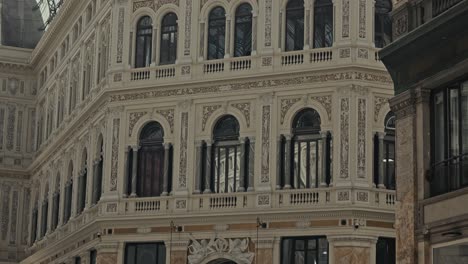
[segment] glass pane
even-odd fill
[[[295,241],[295,246],[296,244],[295,249],[298,250],[304,250],[305,248],[305,241],[303,240],[299,240],[299,239]]]
[[[314,19],[314,48],[318,48],[331,47],[333,43],[333,3],[329,0],[315,2]]]
[[[288,51],[302,50],[304,46],[304,6],[300,4],[301,1],[293,1],[298,3],[297,5],[288,4],[286,12],[286,41],[285,50]]]
[[[322,158],[320,154],[322,153],[322,146],[321,141],[314,141],[310,143],[310,187],[315,188],[313,187],[318,187],[317,183],[318,185],[319,174],[322,170],[322,164],[321,160]]]
[[[457,263],[468,263],[468,258],[467,254],[468,250],[468,244],[467,242],[459,244],[434,249],[433,256],[433,262],[434,264]]]
[[[156,263],[157,259],[157,249],[155,244],[141,244],[143,245],[138,245],[136,260],[136,264],[152,264]]]
[[[318,240],[319,248],[319,260],[318,264],[328,264],[328,242],[326,238],[321,238]]]
[[[444,98],[444,92],[440,92],[435,94],[433,99],[434,109],[434,125],[433,123],[434,131],[434,163],[436,164],[433,173],[433,179],[431,183],[432,190],[432,194],[435,195],[440,193],[447,189],[447,182],[445,178],[445,172],[446,166],[441,162],[445,160],[445,118],[445,114],[444,107],[445,109]]]
[[[308,187],[307,183],[307,160],[308,156],[307,147],[307,142],[301,142],[299,146],[300,152],[300,162],[298,179],[299,181],[297,188],[301,189],[306,188]]]
[[[235,170],[234,164],[235,154],[235,149],[234,147],[230,147],[226,149],[226,150],[228,154],[228,162],[227,173],[228,187],[227,192],[231,192],[230,193],[235,191],[234,184],[235,184],[234,180],[235,174],[234,176]]]
[[[312,240],[308,240],[308,244],[307,248],[310,250],[315,250],[317,247],[317,240],[315,239],[310,239]]]
[[[236,11],[235,32],[235,38],[234,57],[246,56],[251,56],[252,40],[252,7],[248,4],[243,4],[238,7]]]
[[[310,264],[316,264],[317,262],[317,252],[314,250],[309,250],[307,253],[307,262],[305,263]]]
[[[226,165],[227,159],[226,154],[226,150],[225,148],[221,148],[220,151],[220,155],[219,160],[220,158],[219,179],[219,188],[218,192],[220,193],[224,193],[225,192],[226,176]]]
[[[294,264],[303,264],[307,263],[305,261],[305,252],[303,251],[295,251],[294,262],[295,260]]]
[[[282,243],[282,264],[289,263],[291,262],[293,251],[293,243],[292,239],[284,239]]]
[[[225,13],[224,9],[220,7],[215,7],[210,13],[209,19],[208,36],[208,59],[220,59],[224,58],[225,50]]]
[[[164,264],[166,260],[166,249],[164,245],[160,244],[159,246],[158,244],[158,262],[155,264]]]

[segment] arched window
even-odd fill
[[[135,55],[135,67],[137,68],[144,67],[148,67],[151,63],[152,41],[153,28],[152,23],[152,19],[148,16],[144,16],[138,21],[137,26],[136,38]]]
[[[52,230],[54,230],[57,228],[59,219],[59,213],[60,193],[60,174],[57,174],[55,184],[55,190],[54,192],[52,202],[53,200],[52,209],[52,223],[51,221],[52,226]]]
[[[321,131],[321,119],[317,111],[310,108],[306,108],[297,113],[292,124],[292,135],[283,137],[280,142],[281,149],[280,150],[281,156],[280,175],[284,175],[284,178],[279,178],[276,185],[280,188],[283,187],[286,189],[293,188],[298,189],[324,187],[330,183],[331,167],[331,138],[329,134]]]
[[[315,0],[314,9],[314,48],[318,48],[331,47],[333,44],[333,4],[331,0]]]
[[[245,190],[245,166],[246,154],[245,156],[246,143],[239,140],[239,133],[240,127],[236,118],[230,115],[227,115],[220,119],[216,124],[213,133],[213,138],[214,142],[213,149],[213,163],[214,167],[211,182],[212,190],[216,193],[230,193]]]
[[[303,50],[304,46],[304,0],[291,0],[287,3],[286,12],[286,27],[285,42],[285,51]]]
[[[161,125],[157,122],[150,122],[141,131],[139,139],[139,149],[136,157],[136,153],[134,153],[137,163],[137,174],[136,185],[132,191],[132,195],[135,191],[139,197],[151,197],[165,195],[169,193],[170,189],[171,179],[169,178],[171,173],[170,168],[171,157],[172,151],[169,144],[164,144],[164,131]]]
[[[235,20],[234,45],[234,57],[250,56],[252,49],[252,9],[251,5],[245,3],[238,6],[236,10]]]
[[[68,181],[66,182],[65,189],[65,197],[64,208],[63,213],[64,211],[63,220],[64,225],[70,219],[71,215],[72,198],[73,182],[73,170],[74,170],[72,161],[70,161],[68,168],[68,174],[67,172]]]
[[[177,29],[178,31],[177,22],[177,18],[176,14],[172,13],[167,13],[162,20],[161,29],[160,52],[160,65],[170,64],[174,64],[177,58]]]
[[[94,177],[93,184],[92,203],[93,205],[97,203],[100,200],[102,191],[102,184],[103,168],[104,156],[103,158],[104,153],[103,138],[101,134],[99,137],[98,143],[98,147],[97,158],[94,164]]]
[[[86,191],[88,168],[88,163],[87,161],[88,157],[86,148],[83,152],[82,157],[82,163],[81,170],[78,177],[78,191],[77,210],[77,214],[79,214],[84,210],[86,202]]]
[[[41,213],[41,238],[44,237],[47,232],[48,221],[48,217],[49,199],[49,188],[48,183],[45,188],[44,195],[44,199],[42,204]]]
[[[384,126],[384,133],[380,132],[376,134],[374,141],[374,184],[380,188],[385,188],[394,190],[396,186],[395,171],[395,116],[393,112],[389,112],[385,117]]]
[[[378,48],[382,48],[387,45],[392,41],[392,24],[390,14],[392,10],[392,4],[390,0],[376,0],[375,5],[375,46]]]
[[[218,6],[211,10],[209,15],[208,28],[208,54],[207,59],[210,60],[216,59],[220,59],[224,58],[225,52],[225,44],[226,22],[225,12],[224,8]]]

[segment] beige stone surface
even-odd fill
[[[97,264],[114,264],[118,263],[117,260],[117,253],[99,253],[97,256],[96,261],[97,259]]]
[[[335,263],[333,264],[369,264],[371,263],[370,258],[370,248],[362,247],[338,247],[334,249],[335,257]]]
[[[187,252],[185,251],[172,251],[171,258],[171,263],[169,264],[186,264],[187,262]]]

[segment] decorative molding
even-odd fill
[[[328,116],[328,120],[331,121],[332,119],[332,96],[328,95],[326,96],[312,96],[311,99],[314,100],[318,102],[324,107],[326,111]]]
[[[342,3],[342,37],[344,38],[348,38],[350,34],[350,0],[343,0]]]
[[[255,89],[282,87],[289,85],[296,85],[296,86],[315,83],[324,83],[330,81],[353,80],[360,80],[388,84],[392,84],[392,80],[388,74],[383,75],[377,74],[354,71],[348,71],[346,72],[340,72],[325,74],[318,74],[303,76],[297,76],[276,80],[271,79],[267,80],[256,80],[239,83],[224,84],[198,87],[191,87],[171,89],[165,89],[157,88],[152,91],[127,93],[112,95],[111,94],[109,103],[146,99],[150,98],[193,95],[200,94],[217,93],[228,90],[233,91],[239,91]]]
[[[366,178],[366,126],[367,104],[366,99],[362,98],[358,98],[358,120],[357,151],[357,178]]]
[[[284,124],[284,119],[287,113],[292,106],[296,103],[302,100],[303,99],[299,97],[297,98],[292,98],[282,99],[280,102],[281,107],[280,118],[280,123],[281,125]]]
[[[261,183],[266,183],[270,182],[270,141],[271,119],[271,106],[267,105],[268,106],[263,106],[262,117],[262,149],[261,172]]]
[[[164,117],[169,124],[170,126],[170,131],[172,135],[174,131],[174,123],[175,109],[171,108],[173,109],[161,109],[155,110],[155,113],[159,114]]]
[[[342,98],[340,104],[340,178],[349,178],[349,98]]]
[[[273,62],[273,57],[262,57],[262,65],[263,67],[272,66]]]
[[[344,49],[339,49],[340,58],[348,58],[350,57],[351,49],[349,48],[342,48]]]
[[[140,112],[133,112],[129,114],[129,136],[131,136],[133,132],[133,130],[136,124],[142,117],[148,113],[147,111],[142,111]]]
[[[349,201],[350,199],[350,195],[349,191],[338,191],[337,194],[337,201]]]
[[[235,103],[230,105],[234,108],[237,109],[242,112],[244,116],[246,121],[247,127],[250,127],[250,118],[251,106],[250,102],[248,103]]]
[[[184,75],[190,75],[191,73],[191,66],[187,65],[185,65],[181,67],[181,74]]]
[[[223,107],[221,106],[223,105],[212,105],[208,106],[204,106],[203,108],[202,127],[202,131],[205,131],[206,124],[211,115],[217,110]]]
[[[189,113],[187,112],[183,112],[181,116],[181,125],[180,146],[180,150],[179,171],[179,188],[186,188],[187,186],[187,164],[188,132],[188,119]]]
[[[358,58],[364,59],[368,59],[369,58],[369,54],[368,50],[363,48],[359,48],[358,51]]]
[[[3,194],[2,197],[3,206],[0,217],[0,225],[1,241],[5,241],[7,237],[7,231],[10,224],[9,223],[10,203],[10,195],[11,187],[8,185],[2,184],[0,187],[1,193]]]
[[[388,98],[383,97],[375,96],[374,103],[374,121],[377,122],[378,122],[378,116],[379,118],[381,108],[385,105],[388,104]]]
[[[369,202],[369,193],[367,192],[362,192],[358,191],[357,193],[356,191],[356,200],[362,202]]]
[[[258,195],[257,198],[257,205],[260,206],[270,206],[271,201],[270,196],[271,195],[265,194],[261,194],[263,195]]]
[[[179,6],[179,0],[146,0],[144,1],[137,1],[133,2],[133,12],[134,12],[140,8],[146,7],[149,8],[154,9],[152,10],[156,11],[161,7],[166,4],[173,4],[177,6]]]
[[[176,206],[174,207],[178,210],[185,209],[187,208],[187,200],[176,200],[175,204]]]
[[[115,118],[114,120],[113,118],[112,135],[112,141],[111,170],[110,187],[110,191],[116,191],[117,189],[117,180],[118,168],[119,146],[119,138],[120,122],[120,118]]]
[[[265,0],[265,37],[265,43],[264,41],[265,47],[271,47],[272,45],[272,0]],[[264,62],[263,65],[265,66]]]
[[[252,264],[255,254],[249,251],[250,239],[246,238],[238,239],[240,238],[231,239],[217,238],[205,239],[197,240],[191,237],[191,242],[188,248],[188,264],[198,264],[202,263],[206,260],[213,256],[226,256],[237,263],[242,264]]]
[[[117,43],[117,57],[116,62],[118,63],[122,63],[123,53],[123,38],[124,28],[125,10],[122,6],[121,8],[119,8],[118,24]]]
[[[14,146],[14,140],[15,134],[14,132],[15,128],[16,116],[16,112],[17,106],[14,104],[8,104],[7,107],[8,111],[6,135],[6,149],[10,151],[12,151]]]
[[[185,29],[184,50],[184,54],[185,56],[189,56],[190,54],[191,40],[192,12],[192,0],[186,0],[186,5],[185,10],[186,8],[185,23]],[[185,73],[186,74],[190,74],[190,66],[184,66],[182,68],[182,73],[184,76],[184,67],[188,67],[188,72],[186,68]]]
[[[362,38],[366,38],[366,0],[359,0],[359,37]]]

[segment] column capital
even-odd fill
[[[140,148],[140,146],[138,145],[134,145],[129,147],[134,151],[132,152],[137,152]]]

